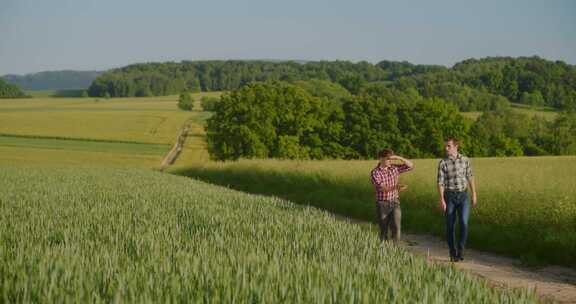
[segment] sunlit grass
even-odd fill
[[[176,106],[178,96],[167,96],[165,97],[133,98],[51,98],[9,99],[0,101],[0,133],[5,134],[44,136],[53,136],[70,138],[112,140],[136,142],[171,144],[184,122],[196,115],[200,115],[198,111],[189,112],[181,111]],[[220,93],[199,93],[192,96],[197,100],[206,95],[216,95]]]
[[[301,207],[279,199],[250,195],[188,179],[147,170],[73,169],[41,169],[1,167],[0,174],[0,298],[7,303],[117,302],[266,303],[515,303],[536,303],[534,295],[525,291],[508,291],[491,288],[488,284],[446,265],[431,264],[394,246],[380,245],[374,232],[363,227],[336,220],[329,214],[310,208]]]
[[[554,263],[576,267],[576,192],[576,156],[563,157],[481,158],[472,160],[478,188],[479,207],[471,214],[469,246],[522,258],[526,263]],[[377,161],[312,161],[247,160],[235,162],[197,164],[186,169],[175,170],[179,173],[250,192],[284,197],[303,204],[310,204],[348,216],[371,221],[375,220],[374,191],[369,178],[369,172],[376,165]],[[401,176],[401,180],[409,186],[409,190],[402,195],[403,217],[403,227],[410,231],[444,236],[444,218],[437,208],[436,171],[438,160],[415,160],[416,169]]]
[[[166,153],[175,142],[179,131],[187,121],[196,122],[186,146],[192,146],[192,153],[183,153],[184,163],[188,163],[185,159],[195,160],[208,158],[203,139],[203,122],[208,113],[200,111],[200,100],[202,96],[219,96],[219,92],[192,94],[197,102],[196,111],[187,112],[177,109],[177,96],[138,98],[48,98],[4,99],[0,101],[0,135],[15,135],[24,137],[1,136],[0,164],[47,165],[92,165],[116,166],[159,167],[163,155],[151,156],[149,151]],[[100,142],[109,141],[114,143]]]

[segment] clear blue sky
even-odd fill
[[[102,70],[138,62],[216,59],[251,59],[344,60],[377,62],[381,60],[406,60],[414,63],[451,65],[464,59],[491,56],[530,56],[535,55],[576,65],[576,0],[543,0],[539,1],[525,0],[444,1],[440,0],[406,1],[274,0],[213,0],[209,1],[163,0],[0,0],[0,75],[11,73],[19,74],[49,70],[75,69],[80,70]]]

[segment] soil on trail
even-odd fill
[[[548,299],[562,303],[576,303],[576,270],[557,266],[551,266],[535,269],[530,269],[522,266],[518,260],[475,250],[467,250],[464,261],[454,263],[456,267],[485,278],[499,286],[513,288],[533,288],[542,299]],[[450,263],[448,255],[448,248],[444,241],[431,236],[404,234],[403,238],[407,241],[401,242],[403,247],[413,253],[425,256],[430,260],[440,263]]]
[[[519,260],[494,254],[468,249],[464,260],[453,264],[458,268],[486,279],[492,284],[498,287],[509,288],[526,288],[535,290],[542,300],[560,303],[576,303],[576,270],[567,267],[551,266],[533,269],[522,266]],[[447,245],[445,241],[433,236],[409,234],[403,233],[400,245],[410,252],[422,256],[435,263],[450,263]],[[366,225],[371,225],[372,229],[376,229],[375,225],[337,216],[337,218],[344,219],[351,222]]]
[[[181,129],[177,137],[176,142],[172,148],[162,160],[160,166],[160,170],[163,171],[169,166],[174,163],[176,159],[181,151],[185,140],[187,135],[190,128],[190,123],[187,121]]]

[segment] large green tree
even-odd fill
[[[209,119],[206,127],[209,152],[214,159],[260,158],[271,157],[282,158],[319,159],[329,157],[339,157],[344,149],[338,143],[342,127],[338,120],[344,118],[339,106],[329,99],[311,96],[307,91],[296,86],[281,82],[267,82],[250,84],[228,94],[223,95],[213,116]],[[331,139],[331,143],[324,145]]]
[[[207,128],[209,151],[213,159],[264,158],[318,159],[329,158],[373,158],[383,147],[390,147],[403,154],[413,157],[434,157],[443,155],[443,139],[448,136],[456,136],[466,142],[470,122],[460,115],[456,107],[440,99],[424,99],[415,92],[405,94],[398,90],[381,88],[378,92],[384,94],[364,94],[346,99],[342,102],[324,97],[313,96],[298,86],[283,82],[251,83],[250,84],[223,96],[215,113],[208,121]]]
[[[18,86],[7,83],[7,82],[0,78],[0,98],[21,98],[26,97],[26,95]]]
[[[185,92],[180,93],[179,97],[178,106],[181,110],[188,111],[192,111],[194,107],[194,100],[192,96],[191,96],[189,92],[183,91]]]
[[[576,154],[576,113],[563,113],[555,120],[551,128],[551,133],[552,137],[550,145],[550,149],[554,154],[559,155],[572,155]]]

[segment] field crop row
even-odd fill
[[[372,303],[381,302],[412,303],[529,303],[537,301],[532,293],[520,290],[508,291],[490,288],[486,283],[446,265],[428,264],[424,259],[413,256],[394,246],[379,244],[373,231],[335,219],[327,213],[312,208],[295,205],[277,198],[250,195],[188,179],[147,170],[127,169],[25,169],[14,167],[1,167],[0,175],[0,302],[8,303],[53,302],[182,302],[203,303],[236,302],[269,303],[285,302],[296,303]]]
[[[73,151],[111,152],[124,153],[163,155],[170,149],[170,145],[164,144],[154,144],[138,143],[122,142],[106,141],[90,140],[74,139],[42,137],[14,136],[0,134],[0,145],[6,147],[22,147],[27,148],[50,149]]]
[[[165,96],[167,97],[98,99],[84,98],[42,98],[3,100],[0,104],[0,133],[29,136],[54,137],[138,142],[162,144],[173,144],[175,137],[185,121],[201,114],[197,112],[188,112],[177,110],[177,96]],[[220,93],[199,93],[192,96],[197,100],[206,95],[216,96]]]
[[[472,159],[472,164],[478,188],[479,207],[472,211],[470,222],[469,245],[475,248],[518,257],[528,264],[552,263],[576,267],[576,156],[563,157],[487,158]],[[175,171],[176,173],[249,192],[283,197],[302,204],[310,204],[346,216],[375,222],[374,190],[369,179],[370,171],[378,161],[310,161],[246,160],[240,162],[206,163]],[[445,235],[443,214],[438,210],[438,197],[436,187],[436,172],[438,160],[415,160],[415,169],[401,176],[401,181],[410,187],[401,197],[403,227],[412,232],[431,233],[440,236]]]

